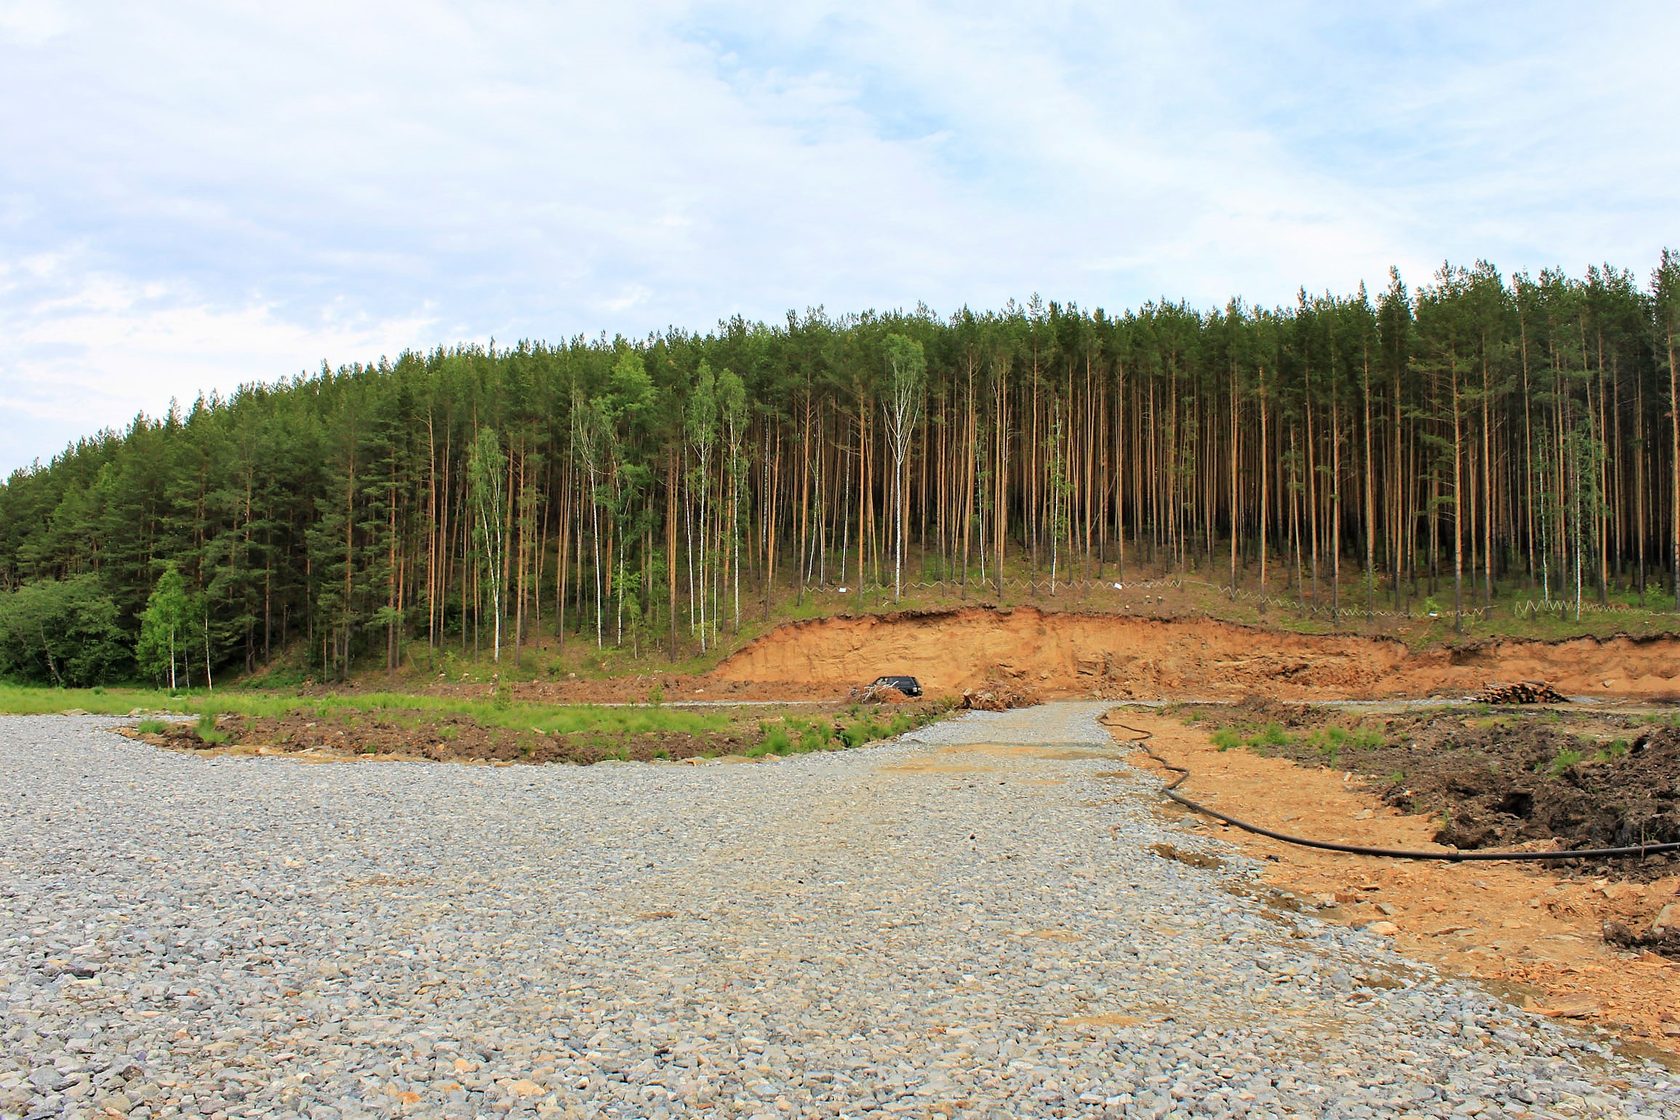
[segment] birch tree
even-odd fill
[[[904,495],[905,462],[909,446],[922,413],[926,378],[926,360],[922,343],[900,333],[888,334],[885,346],[887,377],[882,405],[889,448],[893,463],[892,510],[894,529],[894,601],[901,600],[907,514]]]
[[[472,446],[468,464],[468,485],[475,520],[482,574],[490,589],[493,640],[492,645],[493,661],[499,665],[502,629],[505,569],[507,554],[507,533],[505,521],[508,510],[504,479],[507,469],[507,460],[496,432],[493,428],[483,427]]]

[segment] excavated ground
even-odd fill
[[[1680,696],[1680,638],[1584,638],[1558,643],[1504,640],[1415,651],[1399,640],[1345,635],[1303,635],[1201,619],[1164,619],[976,607],[966,609],[881,616],[843,616],[786,625],[753,642],[718,666],[714,680],[766,688],[799,685],[816,692],[847,687],[882,673],[913,673],[930,693],[954,693],[992,681],[1010,681],[1044,697],[1236,699],[1258,694],[1275,699],[1375,699],[1472,692],[1494,681],[1544,679],[1568,695],[1667,699]]]
[[[1449,864],[1366,858],[1299,847],[1243,832],[1167,804],[1161,812],[1197,832],[1232,844],[1261,860],[1269,883],[1289,891],[1299,905],[1320,918],[1370,929],[1394,938],[1403,951],[1455,974],[1477,977],[1541,1014],[1595,1024],[1673,1055],[1680,1055],[1680,959],[1662,954],[1663,940],[1640,937],[1676,901],[1680,877],[1671,858],[1563,866],[1514,863]],[[1225,749],[1216,739],[1220,713],[1207,709],[1172,712],[1117,709],[1107,718],[1118,742],[1130,742],[1147,732],[1157,753],[1193,772],[1182,792],[1227,813],[1287,833],[1343,843],[1418,850],[1435,848],[1443,827],[1439,802],[1424,812],[1406,812],[1385,795],[1386,782],[1361,765],[1383,753],[1384,747],[1343,751],[1335,766],[1287,745],[1254,749]],[[1438,714],[1425,726],[1409,721],[1395,731],[1421,732],[1432,739],[1464,729],[1459,718]],[[1445,772],[1421,768],[1414,773],[1421,785]],[[1133,764],[1158,771],[1155,762],[1139,751]],[[1465,812],[1468,800],[1449,797],[1447,803]],[[1552,783],[1572,785],[1565,774]]]

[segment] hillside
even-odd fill
[[[1037,300],[994,313],[790,315],[785,324],[722,323],[713,333],[415,353],[243,391],[90,438],[0,486],[0,676],[71,685],[134,677],[183,682],[252,669],[297,648],[313,677],[342,680],[356,667],[434,665],[443,654],[489,657],[548,638],[667,658],[713,657],[745,621],[800,616],[812,595],[874,608],[918,599],[1049,604],[1070,578],[1094,585],[1189,573],[1334,626],[1380,611],[1474,621],[1515,596],[1571,613],[1612,601],[1659,609],[1676,601],[1680,420],[1674,409],[1680,258],[1666,252],[1648,287],[1616,268],[1504,278],[1490,267],[1444,268],[1424,287],[1306,297],[1282,310],[1153,304],[1118,314]]]

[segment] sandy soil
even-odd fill
[[[1680,891],[1680,875],[1643,883],[1560,875],[1519,864],[1428,864],[1350,856],[1299,848],[1223,826],[1164,802],[1164,811],[1183,815],[1188,826],[1209,831],[1268,864],[1268,882],[1317,907],[1317,916],[1387,932],[1407,952],[1457,974],[1489,982],[1536,1010],[1605,1027],[1630,1039],[1680,1057],[1680,963],[1652,953],[1620,950],[1605,943],[1601,929],[1608,920],[1642,928]],[[1124,710],[1110,714],[1111,725],[1122,723],[1153,733],[1152,748],[1195,774],[1183,792],[1239,817],[1297,834],[1351,843],[1431,850],[1438,820],[1402,814],[1347,775],[1239,750],[1219,751],[1206,733],[1155,713]],[[1117,725],[1113,734],[1122,742],[1136,737]],[[1141,751],[1135,764],[1158,769]]]
[[[1494,681],[1543,678],[1568,695],[1662,698],[1680,696],[1680,638],[1579,639],[1560,643],[1501,641],[1415,652],[1399,641],[1374,637],[1300,635],[1207,620],[1159,620],[1127,616],[970,608],[961,610],[833,618],[785,625],[751,643],[722,663],[712,676],[723,686],[784,687],[795,684],[816,692],[839,690],[882,673],[913,673],[930,692],[956,693],[991,680],[1012,681],[1045,697],[1236,699],[1255,694],[1281,699],[1381,698],[1471,693]]]

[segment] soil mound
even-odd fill
[[[1360,699],[1472,694],[1494,680],[1544,680],[1564,695],[1661,696],[1680,694],[1680,639],[1578,639],[1560,643],[1501,641],[1415,651],[1392,639],[1344,635],[1303,635],[1202,619],[1164,620],[1131,616],[979,608],[876,616],[843,616],[783,625],[751,643],[717,667],[714,680],[842,692],[873,666],[890,664],[915,673],[929,690],[954,695],[1000,678],[1018,682],[1047,699],[1083,696],[1111,699],[1236,699],[1255,694],[1280,699]]]
[[[876,704],[894,704],[907,702],[909,698],[906,694],[894,686],[872,684],[864,687],[851,689],[848,694],[848,699],[854,702]]]

